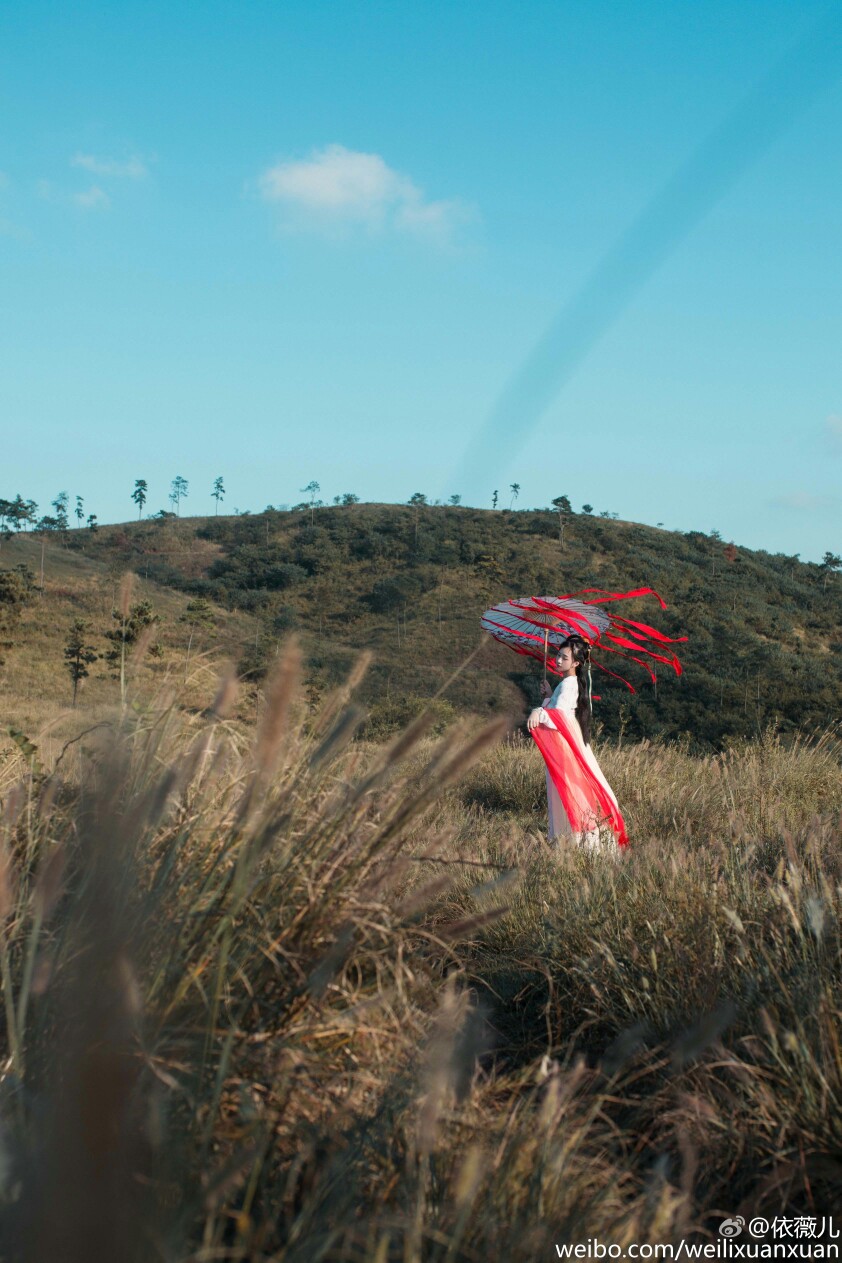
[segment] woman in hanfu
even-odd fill
[[[558,647],[555,669],[562,679],[544,705],[533,710],[528,718],[527,727],[540,749],[546,763],[548,804],[548,838],[552,841],[566,838],[589,850],[613,849],[615,844],[624,847],[628,840],[624,822],[616,799],[599,765],[590,743],[591,709],[590,646],[582,636],[575,634],[566,638]],[[605,840],[605,833],[613,834],[613,840]]]

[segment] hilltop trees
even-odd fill
[[[823,589],[826,589],[828,580],[833,573],[839,570],[842,565],[842,557],[828,551],[824,554],[821,566],[823,573]]]
[[[520,483],[512,483],[510,486],[510,490],[512,494],[512,500],[511,498],[510,508],[512,508],[514,504],[515,499],[518,497],[520,489]]]
[[[0,499],[0,521],[18,532],[22,529],[26,529],[28,524],[35,524],[38,505],[32,500],[24,501],[19,492],[13,501]]]
[[[169,499],[173,505],[176,516],[180,516],[180,506],[182,499],[187,499],[189,485],[188,480],[178,474],[172,481]]]
[[[492,500],[492,509],[496,510],[498,501],[499,494],[498,490],[495,489],[493,493]]]
[[[33,499],[26,500],[18,493],[13,501],[0,498],[0,527],[12,528],[17,532],[27,530],[30,526],[37,530],[68,532],[69,524],[69,507],[70,495],[65,491],[61,491],[51,503],[54,513],[37,518],[38,504]],[[84,498],[80,495],[76,495],[73,513],[81,527],[85,519],[84,506]]]
[[[551,503],[558,513],[559,521],[559,538],[560,546],[564,549],[564,532],[566,523],[565,519],[573,512],[570,500],[566,495],[561,495],[553,499]]]
[[[424,493],[416,492],[409,498],[408,504],[414,509],[414,536],[416,545],[418,540],[418,532],[420,508],[428,503],[427,497]]]
[[[66,491],[61,491],[51,503],[55,511],[55,520],[57,524],[57,529],[65,533],[68,528],[68,512],[69,496]]]
[[[135,480],[134,490],[132,493],[131,498],[138,507],[138,519],[142,516],[143,509],[147,500],[148,485],[146,480],[142,479]]]
[[[36,530],[67,532],[68,526],[68,512],[69,496],[66,491],[61,491],[51,503],[51,507],[55,510],[55,515],[44,515],[36,522]]]
[[[19,493],[13,501],[0,499],[0,523],[4,522],[10,525],[17,532],[26,528],[27,523],[34,522],[38,505],[33,501],[25,502]]]
[[[301,491],[309,495],[309,504],[311,515],[311,526],[314,521],[314,510],[316,503],[316,498],[320,490],[320,486],[319,482],[315,480],[311,480]]]
[[[219,505],[220,501],[225,498],[225,490],[222,476],[218,476],[214,481],[212,495],[216,502],[215,515],[218,515]]]

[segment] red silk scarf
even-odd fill
[[[550,776],[558,792],[572,829],[576,833],[589,832],[603,823],[608,823],[615,834],[619,847],[628,845],[628,836],[623,818],[616,804],[594,773],[584,756],[581,740],[565,714],[556,710],[547,710],[554,727],[539,725],[532,729],[532,735],[542,754]]]

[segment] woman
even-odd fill
[[[607,825],[614,834],[619,846],[628,844],[625,825],[615,797],[590,746],[590,647],[583,637],[573,634],[559,645],[555,667],[562,680],[544,706],[533,709],[526,724],[546,762],[549,824],[548,838],[567,837],[591,850],[603,849],[599,825]]]

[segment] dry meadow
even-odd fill
[[[158,692],[136,671],[124,705],[62,714],[62,744],[35,739],[5,747],[0,765],[2,973],[5,1024],[2,1083],[2,1258],[34,1260],[249,1260],[467,1263],[556,1257],[556,1243],[713,1241],[724,1216],[826,1215],[842,1209],[842,1056],[840,1052],[840,745],[832,733],[763,738],[702,759],[678,745],[604,745],[599,755],[626,811],[633,845],[619,859],[547,846],[543,766],[535,748],[499,724],[458,726],[434,739],[423,716],[387,747],[353,739],[364,713],[352,700],[367,663],[314,711],[301,691],[299,650],[291,643],[267,686],[258,725],[243,719],[233,679],[193,678],[190,707],[182,706],[172,678]]]

